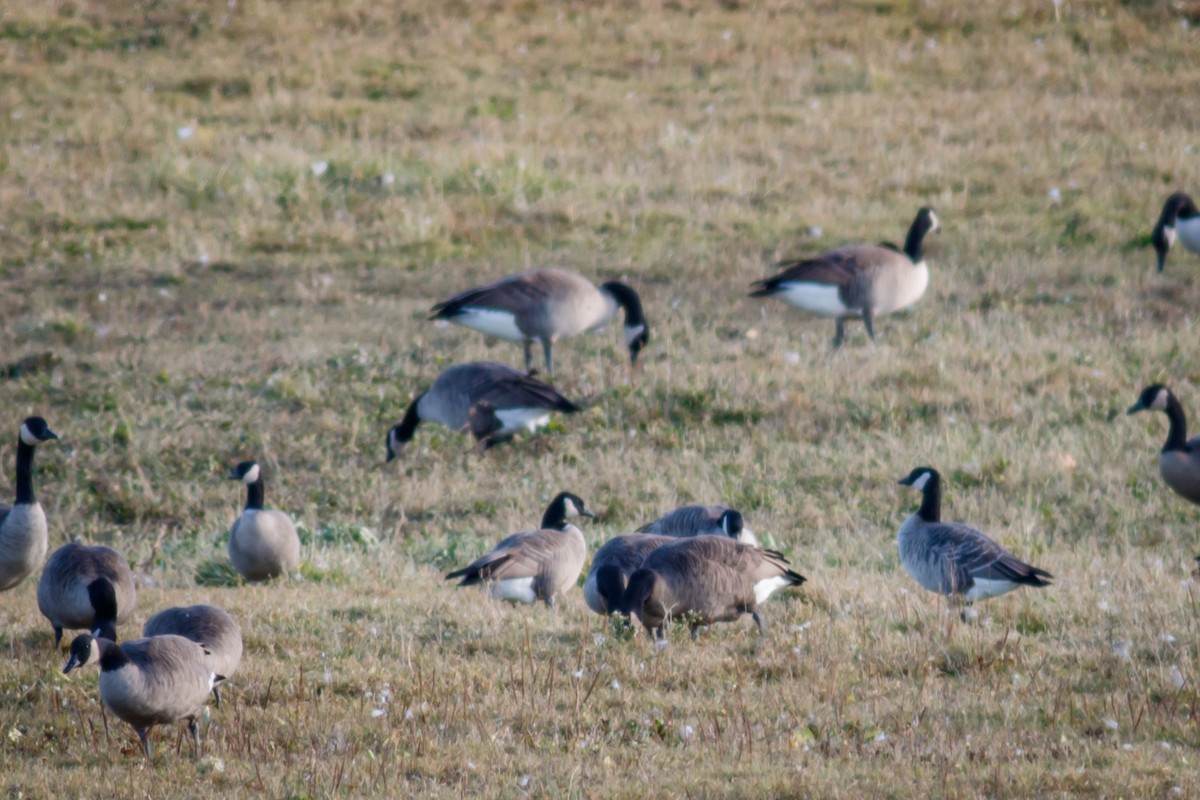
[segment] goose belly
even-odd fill
[[[509,341],[519,342],[531,338],[524,333],[517,324],[515,315],[509,312],[477,307],[468,306],[461,309],[459,314],[452,318],[453,322],[475,330],[486,335]]]
[[[1178,494],[1194,503],[1200,504],[1200,458],[1181,451],[1169,451],[1161,454],[1160,459],[1160,472],[1165,482]]]
[[[497,581],[492,585],[491,594],[496,599],[527,604],[534,603],[537,599],[534,587],[534,577],[529,577],[504,579]]]
[[[1200,253],[1200,216],[1184,219],[1177,219],[1175,229],[1179,242],[1193,252]]]
[[[14,587],[45,562],[48,545],[46,518],[40,504],[19,504],[11,508],[0,523],[0,591]]]
[[[511,433],[523,429],[533,432],[549,423],[550,413],[543,408],[510,408],[495,411],[495,415],[502,425],[501,434]]]
[[[781,284],[773,295],[792,306],[816,315],[827,317],[840,317],[856,314],[855,310],[850,307],[842,300],[838,286],[809,282],[787,282]]]

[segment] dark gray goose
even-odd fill
[[[651,533],[669,536],[724,535],[745,543],[758,546],[759,542],[753,532],[745,526],[742,514],[736,510],[721,504],[691,505],[680,507],[668,512],[658,519],[639,528],[638,533]]]
[[[241,481],[247,486],[247,498],[243,513],[233,522],[228,543],[228,552],[235,570],[249,581],[265,580],[289,573],[300,565],[300,540],[292,520],[285,512],[264,508],[265,490],[261,467],[253,460],[240,463],[231,469],[228,479]]]
[[[1152,235],[1152,242],[1157,254],[1157,264],[1159,273],[1164,270],[1168,254],[1177,239],[1187,249],[1195,253],[1200,253],[1200,212],[1190,196],[1181,192],[1173,194],[1166,200]]]
[[[942,522],[940,516],[941,480],[938,471],[928,467],[918,467],[898,482],[923,491],[922,503],[918,510],[903,523],[898,532],[898,545],[900,560],[909,574],[924,588],[968,605],[975,601],[1002,595],[1021,586],[1049,586],[1052,574],[1021,561],[984,533],[960,523]]]
[[[485,554],[468,566],[446,574],[446,580],[461,578],[460,587],[488,583],[493,597],[504,600],[529,604],[541,600],[548,606],[554,605],[557,597],[574,585],[581,571],[587,555],[587,546],[581,531],[567,520],[576,516],[595,517],[579,496],[563,491],[553,499],[545,511],[539,530],[514,533],[502,540]]]
[[[120,645],[106,638],[97,638],[87,633],[78,635],[71,643],[69,659],[63,669],[64,674],[89,664],[98,664],[101,671],[99,686],[101,699],[115,715],[135,728],[147,759],[153,758],[147,734],[154,725],[186,720],[194,743],[197,759],[201,753],[198,719],[209,694],[221,678],[206,666],[204,647],[190,640],[173,634],[132,640]]]
[[[230,614],[222,608],[204,604],[185,607],[172,607],[159,612],[146,621],[143,630],[143,637],[171,635],[181,636],[204,647],[204,662],[210,670],[221,679],[213,687],[212,691],[217,708],[221,705],[219,683],[231,677],[239,666],[243,651],[243,642],[240,627]]]
[[[937,217],[932,208],[922,207],[910,227],[903,250],[890,245],[850,245],[823,252],[814,257],[780,264],[776,275],[756,282],[750,297],[775,297],[799,309],[836,320],[835,349],[844,342],[844,320],[861,316],[871,340],[875,341],[874,318],[911,306],[921,299],[927,288],[929,276],[923,253],[925,235],[940,228]]]
[[[706,535],[681,539],[654,549],[630,578],[621,603],[621,613],[635,617],[656,639],[663,637],[665,625],[672,619],[689,618],[692,638],[696,637],[700,626],[722,621],[732,621],[747,613],[751,614],[761,633],[765,632],[766,624],[759,607],[778,588],[803,584],[806,578],[791,569],[788,560],[780,553],[737,542],[726,536]]]
[[[583,590],[585,602],[595,613],[605,616],[618,611],[629,577],[640,567],[647,556],[659,547],[679,541],[673,536],[639,532],[615,537],[600,547],[593,556]]]
[[[0,592],[13,588],[44,563],[48,547],[48,528],[44,510],[35,498],[32,479],[35,448],[40,443],[58,438],[42,417],[32,416],[24,420],[19,429],[16,462],[16,497],[12,506],[0,504]]]
[[[406,448],[421,421],[439,422],[454,431],[468,426],[482,449],[509,438],[522,429],[532,432],[548,423],[551,412],[574,413],[582,409],[561,395],[550,385],[527,374],[495,362],[471,362],[453,366],[443,371],[428,390],[417,396],[410,404],[401,422],[389,430],[387,437],[387,460],[391,461]]]
[[[72,630],[85,629],[109,640],[117,640],[116,625],[125,622],[136,605],[137,595],[133,575],[125,558],[112,548],[101,545],[90,546],[72,542],[60,547],[47,560],[37,588],[38,608],[53,626],[56,646],[60,645],[64,629]]]
[[[533,269],[509,275],[491,284],[466,290],[434,306],[430,318],[446,320],[504,340],[524,343],[526,371],[532,368],[532,345],[536,340],[543,345],[547,374],[553,374],[552,347],[558,339],[572,336],[603,325],[614,315],[618,307],[624,310],[624,337],[633,365],[649,339],[648,328],[640,298],[632,288],[618,281],[609,281],[597,287],[577,273],[560,269]]]
[[[1165,482],[1180,496],[1194,503],[1200,504],[1200,436],[1188,440],[1185,414],[1180,403],[1170,390],[1162,384],[1154,384],[1143,389],[1137,402],[1127,410],[1127,415],[1146,410],[1156,410],[1165,413],[1169,421],[1169,432],[1159,458],[1160,472]]]

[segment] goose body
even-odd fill
[[[1160,454],[1159,463],[1160,473],[1165,481],[1177,494],[1193,503],[1200,504],[1200,436],[1187,440],[1186,418],[1181,404],[1168,388],[1160,384],[1145,387],[1138,400],[1126,413],[1132,414],[1145,410],[1161,410],[1168,418],[1170,425],[1167,439]]]
[[[509,438],[521,430],[533,431],[547,424],[552,412],[575,413],[581,409],[560,394],[550,385],[527,374],[495,362],[473,362],[450,367],[441,373],[430,388],[411,402],[402,421],[389,431],[387,441],[387,460],[391,461],[408,445],[421,421],[437,422],[454,431],[469,427],[482,448]]]
[[[1177,241],[1187,249],[1195,253],[1200,253],[1200,212],[1190,196],[1180,191],[1171,195],[1165,202],[1152,235],[1152,242],[1156,250],[1158,271],[1163,272],[1170,249]]]
[[[243,651],[243,643],[240,627],[230,614],[223,609],[215,606],[201,604],[185,607],[172,607],[159,612],[146,621],[143,630],[143,637],[171,635],[180,636],[203,646],[205,665],[223,680],[233,676],[239,666]],[[213,686],[213,693],[218,709],[221,703],[218,684]]]
[[[803,583],[806,578],[791,569],[788,561],[782,554],[740,543],[726,536],[706,535],[681,539],[654,549],[630,578],[621,605],[622,612],[637,618],[650,633],[662,637],[667,620],[690,616],[691,633],[695,638],[699,626],[722,621],[732,621],[747,613],[752,615],[761,632],[765,632],[765,622],[758,607],[777,589]]]
[[[461,578],[460,587],[489,582],[492,596],[503,600],[528,604],[541,600],[549,606],[576,582],[587,556],[587,546],[581,531],[566,520],[575,516],[594,516],[581,499],[563,491],[552,500],[543,517],[540,529],[515,533],[502,540],[485,554],[468,566],[446,574],[446,580]]]
[[[467,290],[433,306],[431,319],[442,319],[471,328],[487,335],[524,344],[526,371],[532,367],[532,344],[536,341],[543,345],[547,373],[553,374],[552,347],[557,340],[575,335],[603,325],[614,315],[618,307],[624,309],[624,336],[632,363],[636,363],[638,355],[648,341],[648,328],[640,298],[634,290],[620,282],[610,281],[598,287],[575,272],[559,269],[533,269],[509,275],[491,284]]]
[[[101,699],[116,715],[136,730],[147,758],[152,757],[148,736],[150,729],[155,725],[187,720],[198,758],[200,754],[199,728],[196,719],[201,714],[208,695],[220,677],[206,665],[204,647],[178,635],[164,635],[132,640],[121,645],[104,638],[96,638],[89,634],[79,634],[71,644],[70,657],[63,670],[65,674],[83,665],[98,664],[101,671],[99,686]]]
[[[638,533],[650,533],[676,537],[703,535],[724,535],[741,542],[757,546],[759,542],[751,530],[744,525],[744,520],[740,512],[727,506],[719,504],[683,506],[668,512],[658,519],[639,528]]]
[[[583,591],[585,602],[595,613],[606,616],[619,610],[622,597],[630,577],[642,564],[646,557],[659,547],[679,540],[673,536],[639,532],[615,537],[600,547],[593,556]]]
[[[40,611],[50,622],[54,629],[56,646],[60,644],[64,630],[86,629],[110,640],[116,640],[116,626],[126,621],[136,604],[137,596],[133,575],[124,557],[110,547],[100,545],[90,546],[69,542],[55,551],[46,562],[37,590],[37,598]]]
[[[1052,574],[1021,561],[1006,549],[982,532],[961,523],[949,523],[940,521],[940,475],[933,468],[919,467],[899,482],[922,491],[923,498],[921,507],[901,525],[898,534],[898,549],[901,562],[912,578],[925,589],[969,603],[1005,594],[1021,586],[1049,586]]]
[[[233,480],[240,480],[247,485],[247,501],[243,512],[233,523],[228,544],[228,552],[235,570],[248,581],[264,580],[290,573],[300,565],[300,541],[293,522],[285,512],[263,508],[265,489],[260,466],[255,461],[245,461],[233,468],[228,477]]]
[[[781,264],[776,275],[755,283],[751,297],[775,297],[803,311],[836,320],[835,348],[844,341],[844,319],[862,317],[870,338],[874,341],[874,318],[911,306],[923,297],[930,277],[923,255],[924,236],[940,227],[933,209],[926,207],[919,211],[911,226],[903,250],[887,245],[851,245],[823,252],[814,257]]]
[[[16,466],[16,498],[12,506],[0,504],[0,592],[13,588],[44,563],[48,547],[48,528],[44,510],[35,498],[32,479],[34,454],[38,443],[58,438],[41,417],[28,417],[21,425],[18,436]]]

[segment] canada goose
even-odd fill
[[[755,282],[751,297],[775,296],[796,308],[836,320],[835,349],[844,342],[844,320],[861,315],[871,340],[875,340],[873,318],[912,306],[923,296],[928,284],[928,269],[923,257],[923,241],[927,233],[940,229],[938,219],[932,208],[923,207],[918,212],[909,230],[903,251],[891,245],[850,245],[823,252],[812,258],[779,264],[780,272],[772,277]]]
[[[554,606],[557,596],[573,586],[582,569],[587,553],[587,547],[582,532],[566,520],[575,516],[595,517],[578,496],[564,492],[555,497],[545,511],[540,530],[515,533],[502,540],[484,555],[466,567],[447,574],[446,579],[462,578],[459,587],[490,582],[492,597],[513,602],[530,603],[542,600],[549,606]]]
[[[90,546],[72,542],[57,549],[48,559],[38,584],[37,599],[40,611],[52,623],[56,647],[60,645],[64,629],[86,629],[103,638],[116,641],[116,624],[124,623],[135,606],[137,598],[134,578],[127,562],[116,550],[102,545]]]
[[[898,483],[922,490],[923,498],[920,508],[903,523],[898,532],[899,556],[908,573],[924,588],[969,605],[974,601],[999,596],[1024,585],[1039,587],[1050,585],[1051,574],[1021,561],[984,533],[960,523],[945,523],[940,520],[940,474],[930,467],[917,467]]]
[[[690,616],[691,636],[695,638],[701,625],[734,620],[746,612],[751,614],[761,633],[765,632],[766,625],[758,606],[776,590],[785,586],[802,584],[807,579],[791,569],[788,560],[780,553],[743,544],[724,536],[701,535],[697,537],[681,539],[653,550],[630,578],[621,605],[622,613],[636,617],[651,634],[660,639],[665,633],[664,626],[669,619]]]
[[[401,422],[389,430],[387,438],[387,461],[391,461],[404,450],[422,421],[439,422],[454,431],[469,426],[482,449],[512,436],[522,428],[532,432],[548,423],[551,412],[575,413],[581,410],[549,385],[527,374],[495,362],[473,362],[450,367],[441,373],[430,388],[412,400]],[[477,405],[477,417],[472,419],[470,409]]]
[[[523,342],[526,371],[532,367],[532,345],[535,340],[543,345],[547,374],[553,374],[552,346],[558,339],[575,335],[602,325],[613,316],[618,306],[625,310],[624,336],[632,364],[636,364],[639,353],[649,341],[648,327],[640,298],[634,290],[621,282],[609,281],[597,287],[577,273],[560,269],[533,269],[509,275],[491,284],[466,290],[434,306],[430,319],[444,319],[508,341]]]
[[[679,541],[677,537],[640,532],[615,537],[600,547],[593,556],[583,591],[585,602],[596,613],[605,616],[618,611],[629,577],[641,566],[647,555],[659,547]]]
[[[16,465],[16,496],[12,507],[0,503],[0,592],[16,586],[45,561],[48,545],[48,529],[44,510],[35,498],[32,479],[34,452],[38,443],[58,438],[42,417],[32,416],[25,419],[19,429]]]
[[[233,523],[228,544],[228,552],[232,563],[237,572],[250,581],[269,579],[293,571],[300,564],[300,540],[290,517],[282,511],[264,509],[264,483],[260,466],[254,460],[238,463],[228,474],[229,479],[243,481],[247,487],[247,501],[243,512]]]
[[[1157,264],[1159,273],[1164,270],[1167,256],[1177,237],[1184,247],[1196,253],[1200,253],[1200,212],[1190,196],[1180,191],[1169,196],[1164,205],[1152,235],[1152,241],[1157,254]]]
[[[201,752],[199,729],[196,718],[201,714],[208,695],[223,677],[212,672],[206,664],[204,647],[178,635],[163,635],[132,640],[120,645],[104,637],[97,638],[85,633],[77,636],[71,643],[69,659],[63,669],[64,673],[95,663],[101,670],[99,685],[101,699],[115,714],[135,729],[148,759],[153,758],[147,734],[153,726],[186,718],[198,758]]]
[[[1186,418],[1181,404],[1168,388],[1160,384],[1154,384],[1143,389],[1136,403],[1128,409],[1127,414],[1131,415],[1144,410],[1162,410],[1169,418],[1169,432],[1159,458],[1160,472],[1164,480],[1177,494],[1194,503],[1200,504],[1200,436],[1187,441]]]
[[[760,545],[757,538],[749,528],[745,527],[743,518],[740,512],[725,505],[716,504],[712,505],[691,505],[680,507],[668,512],[658,519],[638,529],[638,533],[651,533],[669,536],[723,535],[754,546]]]
[[[203,646],[205,652],[204,660],[208,668],[221,679],[212,689],[217,708],[221,706],[219,682],[227,679],[235,673],[242,657],[243,645],[240,627],[230,614],[223,609],[209,605],[199,604],[194,606],[168,608],[156,614],[146,621],[143,630],[143,637],[170,635],[181,636]]]

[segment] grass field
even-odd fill
[[[10,486],[18,422],[40,412],[63,439],[39,448],[35,481],[55,546],[71,539],[111,543],[136,564],[143,582],[130,638],[156,609],[187,602],[216,602],[242,621],[247,653],[222,710],[212,710],[199,763],[174,728],[155,731],[156,762],[145,763],[130,728],[100,710],[94,670],[64,676],[30,578],[0,602],[0,787],[9,797],[427,796],[1200,797],[1200,585],[1190,580],[1200,511],[1169,492],[1156,473],[1166,420],[1123,414],[1144,384],[1164,380],[1200,419],[1199,259],[1178,250],[1159,276],[1148,236],[1164,197],[1177,188],[1200,193],[1200,3],[1140,1],[706,3],[222,2],[135,3],[65,0],[0,7],[0,407],[2,486]],[[770,600],[764,640],[747,620],[657,649],[590,614],[576,590],[557,608],[506,608],[440,579],[506,533],[533,525],[559,489],[574,490],[602,515],[584,530],[593,546],[684,502],[729,502],[810,579],[803,589]],[[537,437],[477,455],[464,435],[424,426],[400,461],[384,466],[384,436],[412,397],[449,364],[483,357],[520,365],[521,348],[424,321],[428,307],[454,291],[533,265],[626,280],[642,294],[653,333],[642,373],[631,376],[617,330],[573,339],[556,348],[559,389],[597,404]],[[830,353],[833,324],[744,297],[773,261],[850,241],[899,240],[922,204],[935,206],[944,230],[930,241],[931,289],[914,311],[880,320],[877,348],[854,323],[846,347]],[[1054,587],[991,600],[971,626],[909,580],[898,563],[894,533],[919,498],[894,482],[922,463],[946,476],[945,517],[974,523],[1058,578]],[[244,498],[224,471],[249,456],[268,467],[267,501],[304,524],[304,577],[272,585],[228,586],[224,537]]]

